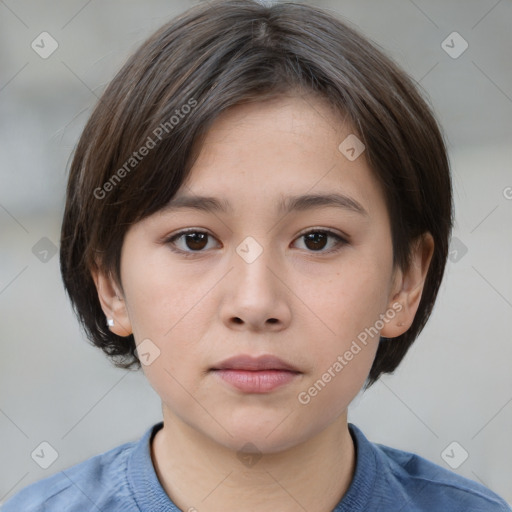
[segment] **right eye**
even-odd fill
[[[190,229],[188,230],[184,230],[172,235],[165,240],[165,244],[169,244],[171,250],[184,255],[185,256],[190,256],[195,253],[206,252],[203,250],[208,244],[208,237],[212,237],[208,232],[195,229]]]

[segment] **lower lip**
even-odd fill
[[[238,370],[213,370],[223,380],[239,390],[248,393],[264,393],[269,392],[277,388],[289,383],[297,377],[300,373],[282,370],[264,370],[260,371]]]

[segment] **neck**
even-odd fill
[[[331,512],[348,489],[353,476],[355,465],[355,450],[348,428],[346,412],[318,434],[291,448],[275,453],[240,454],[197,431],[170,413],[164,406],[164,427],[154,436],[151,453],[157,475],[164,489],[174,503],[183,511],[222,512],[244,509],[258,512],[268,511],[270,503],[272,509],[287,512],[306,510],[310,512]]]

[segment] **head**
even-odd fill
[[[451,182],[445,144],[434,116],[414,83],[383,52],[344,22],[318,8],[289,2],[266,7],[252,1],[221,1],[195,7],[162,27],[141,46],[111,82],[83,131],[71,164],[61,241],[61,269],[65,287],[89,339],[122,368],[139,368],[141,352],[147,355],[142,367],[166,408],[194,427],[207,431],[212,420],[198,405],[199,401],[217,417],[229,418],[217,434],[228,443],[227,430],[255,436],[264,424],[269,430],[283,408],[298,407],[296,436],[283,435],[269,450],[308,437],[341,414],[363,385],[372,385],[382,373],[394,372],[430,316],[444,272],[452,223]],[[211,369],[224,358],[239,354],[275,354],[300,371],[294,382],[268,394],[243,395],[219,383]]]

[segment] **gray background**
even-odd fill
[[[28,484],[139,436],[161,417],[159,398],[140,373],[114,369],[102,354],[86,342],[71,311],[60,280],[58,258],[50,249],[58,244],[69,156],[94,103],[129,54],[155,29],[193,3],[179,0],[121,1],[0,1],[0,344],[0,503]],[[512,339],[512,238],[511,234],[512,206],[512,68],[510,62],[512,43],[512,2],[507,0],[457,1],[396,0],[340,1],[315,0],[308,3],[336,10],[378,44],[421,84],[443,126],[449,146],[455,190],[456,222],[447,272],[431,319],[398,371],[355,399],[348,416],[372,440],[417,453],[448,468],[441,454],[454,440],[457,444],[447,460],[458,462],[466,450],[470,456],[454,471],[487,485],[512,503]],[[30,46],[42,31],[48,31],[60,46],[51,56],[43,60]],[[59,456],[48,469],[41,469],[30,456],[43,440],[51,444]],[[468,42],[468,49],[456,59],[447,54],[440,44],[455,30]]]

